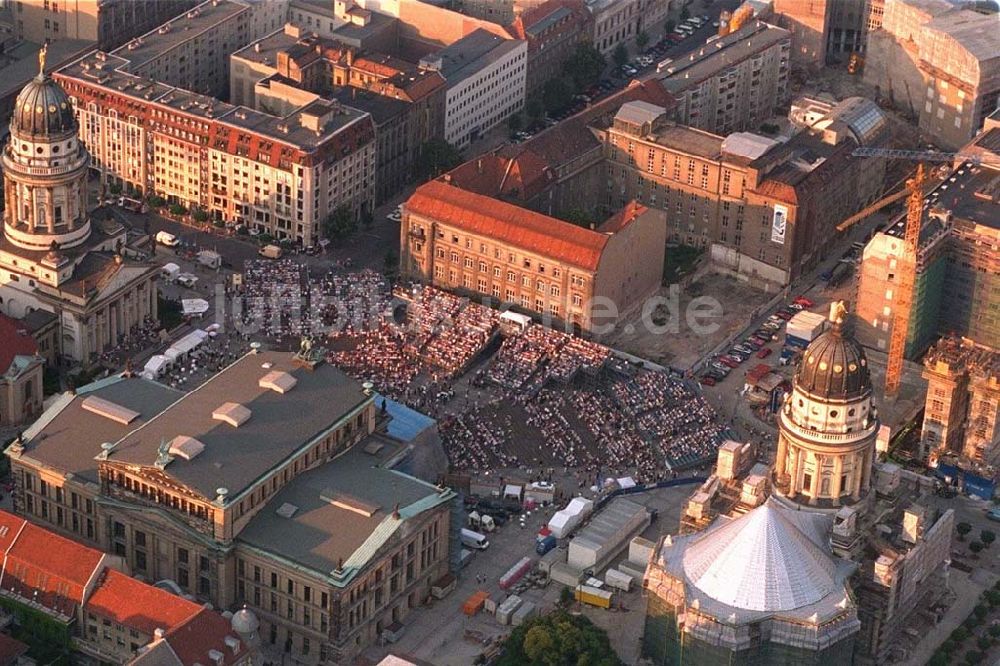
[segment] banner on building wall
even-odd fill
[[[785,237],[788,210],[786,206],[775,204],[774,209],[772,223],[771,241],[776,243],[783,244]]]

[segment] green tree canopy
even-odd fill
[[[544,115],[545,109],[541,94],[534,94],[527,99],[525,106],[525,110],[528,116],[533,120],[538,120]]]
[[[969,547],[970,551],[977,554],[983,550],[983,542],[975,541],[971,543],[970,542]]]
[[[543,617],[538,617],[515,629],[507,640],[503,656],[497,661],[498,666],[621,666],[622,662],[611,648],[607,633],[595,626],[584,616],[572,616],[561,609]]]
[[[600,78],[606,64],[604,56],[591,45],[582,43],[577,46],[572,56],[564,62],[563,71],[570,78],[576,91],[581,91],[597,82]]]
[[[971,531],[972,527],[969,523],[965,522],[960,522],[956,524],[955,529],[959,536],[959,540],[964,540],[965,536]]]
[[[338,242],[343,240],[358,229],[358,221],[352,210],[347,205],[341,205],[330,214],[323,222],[323,229],[325,237],[331,241]]]
[[[546,111],[550,113],[561,111],[571,104],[573,95],[573,90],[564,78],[554,78],[545,83],[543,90],[543,101]]]
[[[645,49],[648,45],[650,41],[650,38],[647,32],[641,30],[636,36],[636,45],[640,51]]]
[[[620,67],[628,62],[629,56],[628,51],[625,45],[620,42],[613,52],[612,57],[616,66]]]
[[[992,531],[988,529],[983,529],[980,534],[980,539],[987,548],[996,540],[996,534]]]
[[[462,163],[462,156],[460,151],[443,139],[434,139],[422,144],[415,166],[415,170],[421,181],[436,177],[442,173],[450,170]]]

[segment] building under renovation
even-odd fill
[[[941,340],[930,349],[924,361],[923,377],[928,380],[928,386],[921,439],[921,457],[931,453],[956,453],[974,463],[993,465],[1000,463],[1000,350],[976,344],[970,340],[952,337]]]
[[[917,256],[917,270],[907,338],[906,357],[918,358],[939,335],[957,334],[984,344],[995,344],[1000,338],[1000,180],[1000,121],[963,149],[982,156],[983,163],[960,162],[925,199],[925,211]],[[865,248],[857,285],[857,337],[865,346],[882,350],[888,349],[900,275],[897,266],[904,248],[905,216],[904,212],[886,231],[877,233]]]
[[[720,448],[717,469],[691,496],[677,535],[664,537],[653,552],[645,577],[648,601],[643,653],[657,664],[881,664],[901,658],[906,628],[912,626],[919,612],[939,603],[947,591],[948,558],[954,519],[953,511],[938,512],[924,497],[934,489],[934,480],[877,460],[874,454],[886,444],[886,428],[881,427],[872,400],[872,384],[865,353],[845,324],[843,308],[831,309],[832,327],[808,346],[781,413],[778,460],[772,468],[757,460],[752,446],[730,443]]]

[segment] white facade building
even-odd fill
[[[445,116],[445,140],[459,148],[464,148],[483,133],[503,122],[511,115],[521,110],[525,102],[527,42],[520,40],[505,40],[481,28],[420,62],[422,66],[438,70],[447,81]]]

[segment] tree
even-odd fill
[[[963,626],[960,626],[951,632],[950,639],[959,644],[963,643],[971,634],[967,628]]]
[[[563,606],[568,606],[572,604],[575,599],[574,596],[573,590],[568,587],[563,587],[560,594],[560,604]]]
[[[994,607],[1000,606],[1000,591],[995,590],[991,589],[986,591],[983,595],[983,597],[992,609]]]
[[[680,17],[681,21],[687,21],[690,17],[690,13],[686,5],[681,9]]]
[[[648,45],[650,40],[648,33],[644,31],[640,31],[636,36],[636,46],[640,51],[644,51]]]
[[[606,61],[603,55],[591,45],[580,43],[576,48],[572,56],[563,63],[563,73],[572,79],[573,86],[576,91],[581,91],[597,82],[606,66]]]
[[[169,206],[169,212],[175,216],[179,216],[183,215],[187,213],[187,209],[181,204],[176,203]]]
[[[627,63],[629,58],[628,50],[623,43],[619,43],[613,52],[612,57],[615,64],[619,68]]]
[[[986,548],[989,548],[992,543],[996,540],[996,534],[992,531],[987,529],[983,529],[980,534],[980,538]]]
[[[972,527],[969,523],[965,522],[959,522],[955,527],[957,533],[960,541],[964,541],[967,534],[971,531]]]
[[[927,666],[948,666],[951,662],[949,655],[939,651],[935,653],[929,661]]]
[[[987,616],[989,612],[989,609],[986,605],[980,604],[974,607],[973,612],[977,618],[981,620]]]
[[[525,110],[528,116],[532,121],[536,121],[542,118],[545,112],[545,108],[541,94],[536,93],[527,99],[525,106]]]
[[[109,186],[109,192],[113,195],[120,195],[122,192],[122,186],[117,182],[112,182]]]
[[[552,637],[547,628],[541,625],[533,626],[526,634],[523,643],[523,650],[525,654],[532,662],[543,663],[546,656],[550,655],[555,649],[555,642]]]
[[[513,134],[521,130],[523,125],[523,121],[521,116],[518,112],[508,117],[507,124],[509,129]]]
[[[989,627],[988,631],[989,635],[995,639],[1000,639],[1000,624],[994,624]]]
[[[985,651],[989,650],[992,645],[992,641],[987,636],[981,636],[977,641],[977,645],[981,650]]]
[[[572,101],[573,92],[568,83],[562,78],[552,78],[544,85],[542,99],[546,111],[550,113],[557,112],[562,110],[569,106]]]
[[[575,207],[566,211],[561,217],[563,220],[579,226],[586,228],[597,221],[594,218],[593,214],[581,208]]]
[[[194,209],[192,212],[192,216],[195,221],[201,222],[205,222],[208,218],[208,214],[204,211],[200,209]]]
[[[353,212],[347,205],[341,205],[326,217],[323,223],[323,230],[325,237],[335,242],[341,241],[352,233],[357,230],[357,220]]]
[[[399,258],[397,253],[393,248],[389,248],[384,255],[383,266],[383,273],[391,282],[398,273]]]
[[[676,27],[676,22],[672,18],[668,18],[665,24],[665,33],[671,33]]]
[[[980,553],[983,549],[983,543],[978,541],[974,541],[969,544],[969,550],[974,554]]]
[[[984,655],[982,652],[975,650],[971,650],[965,654],[965,663],[973,666],[982,662]]]
[[[595,626],[584,616],[571,615],[564,610],[558,610],[548,615],[534,618],[511,633],[504,645],[502,655],[496,663],[500,666],[552,666],[566,664],[581,666],[621,666],[622,662],[613,651],[606,632]]]
[[[421,180],[427,180],[436,177],[442,173],[450,170],[462,163],[462,157],[460,151],[443,139],[432,139],[422,145],[415,166],[415,170]]]

